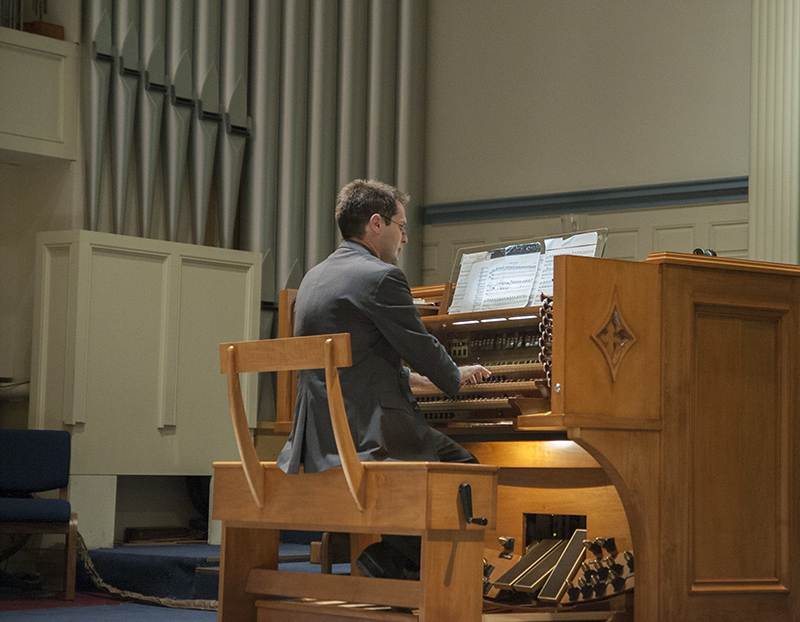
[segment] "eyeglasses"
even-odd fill
[[[401,234],[408,238],[409,236],[409,228],[407,224],[402,224],[388,217],[382,216],[385,221],[394,223],[400,228]]]

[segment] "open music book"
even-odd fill
[[[553,259],[556,255],[567,254],[594,256],[602,255],[606,234],[600,231],[590,231],[558,237],[552,237],[537,241],[513,244],[504,247],[468,252],[461,254],[459,270],[452,302],[448,310],[450,314],[532,306],[538,303],[541,294],[552,295]]]

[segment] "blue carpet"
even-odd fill
[[[162,598],[181,600],[218,600],[218,574],[197,572],[197,568],[219,568],[220,546],[197,543],[189,544],[124,546],[89,550],[89,555],[96,570],[106,583],[120,590]],[[282,541],[280,545],[281,569],[298,572],[319,573],[322,568],[318,565],[311,565],[307,560],[297,561],[296,556],[309,556],[309,546],[306,542]],[[96,590],[87,573],[79,563],[77,586],[78,591],[89,592]],[[336,574],[347,574],[350,570],[349,564],[334,564],[332,571]]]
[[[218,574],[211,572],[195,572],[198,567],[218,568],[220,547],[206,544],[174,544],[153,546],[126,546],[88,551],[95,569],[106,583],[120,590],[151,596],[181,600],[218,600]],[[73,606],[5,611],[0,607],[0,622],[24,622],[28,621],[57,622],[107,621],[112,622],[212,622],[216,620],[216,612],[185,609],[177,609],[127,602],[128,603],[93,606]],[[288,533],[286,540],[280,542],[281,570],[319,574],[321,568],[297,557],[309,555],[308,541]],[[82,564],[78,564],[78,593],[98,592]],[[336,574],[349,574],[350,564],[335,564],[332,571]]]
[[[91,621],[116,622],[214,622],[218,614],[214,611],[202,611],[164,608],[137,604],[126,603],[117,605],[84,607],[69,607],[20,611],[0,612],[0,620],[19,622],[68,622]]]
[[[204,544],[184,544],[163,546],[128,546],[90,550],[89,555],[98,573],[106,583],[120,590],[158,597],[185,600],[216,600],[218,596],[218,579],[215,574],[197,573],[196,568],[218,566],[218,561],[209,559],[219,557],[220,546]],[[77,584],[79,590],[92,589],[88,575],[84,576],[83,569],[79,566],[79,580]]]

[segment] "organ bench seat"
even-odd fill
[[[353,504],[341,467],[314,474],[285,475],[274,463],[263,463],[266,504],[260,509],[250,496],[241,463],[215,463],[213,515],[223,521],[220,598],[220,621],[254,620],[254,603],[265,596],[328,600],[419,609],[418,620],[441,621],[451,620],[480,621],[484,528],[467,523],[459,499],[459,484],[470,483],[474,514],[487,518],[490,529],[494,526],[497,467],[426,462],[364,462],[367,494],[363,513]],[[304,574],[278,570],[278,543],[281,529],[373,534],[386,533],[421,536],[423,561],[419,582],[351,576]],[[285,620],[286,601],[261,601],[258,620]],[[323,608],[311,606],[300,619],[309,621],[325,614]],[[344,619],[341,608],[333,619]],[[378,621],[385,611],[372,613]]]
[[[413,609],[420,622],[479,622],[482,611],[482,580],[485,527],[494,528],[496,519],[497,466],[430,462],[359,462],[347,422],[338,379],[338,367],[351,365],[349,334],[339,334],[220,344],[222,372],[227,374],[232,417],[242,462],[214,462],[213,518],[222,521],[218,622],[263,622],[294,619],[313,622],[353,619],[390,622],[399,616],[390,607]],[[286,474],[273,462],[259,462],[250,436],[242,402],[238,374],[242,372],[325,368],[331,418],[342,466],[317,473]],[[421,536],[421,575],[417,581],[296,573],[278,570],[278,548],[281,529],[372,534],[389,534]],[[319,607],[319,602],[333,599],[357,605],[374,605],[368,612],[362,607]],[[261,600],[266,596],[299,599],[294,601]]]

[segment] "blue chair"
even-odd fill
[[[57,533],[66,535],[65,600],[74,600],[77,550],[77,514],[72,512],[67,496],[70,468],[70,454],[71,438],[69,432],[50,430],[20,430],[2,429],[0,433],[0,533],[30,534],[37,533],[46,534]],[[59,489],[59,498],[36,498],[34,493]]]

